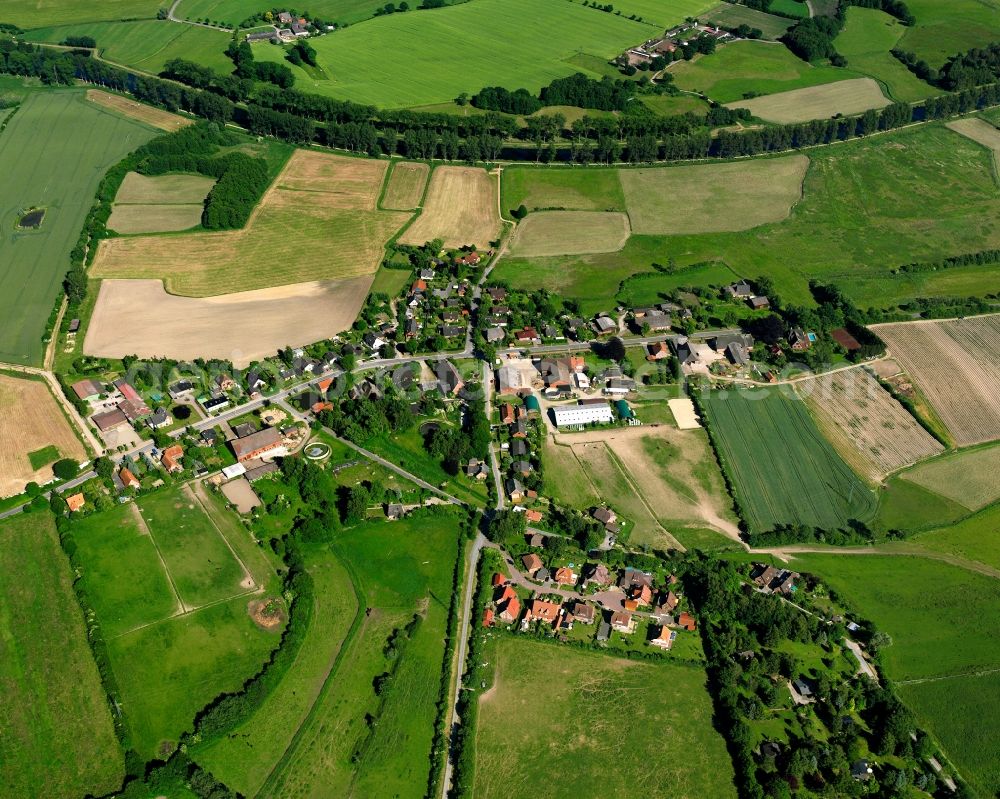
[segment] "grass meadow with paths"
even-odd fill
[[[0,688],[4,696],[0,741],[0,783],[6,796],[64,796],[105,795],[117,790],[123,777],[123,754],[114,731],[109,705],[88,645],[84,619],[72,587],[73,575],[66,556],[60,547],[52,516],[44,512],[16,517],[0,524]]]
[[[621,282],[635,273],[652,272],[651,263],[677,262],[676,280],[683,281],[685,266],[720,261],[741,276],[769,275],[785,302],[810,305],[809,279],[833,282],[861,306],[886,307],[916,297],[983,295],[1000,291],[1000,273],[994,267],[967,267],[894,276],[892,270],[902,264],[1000,247],[1000,195],[993,173],[991,152],[941,125],[932,124],[860,141],[810,149],[810,166],[803,182],[803,194],[788,219],[741,232],[663,236],[633,236],[620,252],[601,255],[520,259],[504,258],[492,274],[499,280],[510,280],[525,289],[545,288],[580,301],[583,314],[611,307]],[[525,175],[520,197],[534,191]],[[511,207],[512,201],[504,191],[504,208]],[[588,169],[568,170],[586,176]]]
[[[42,334],[70,263],[70,250],[75,246],[98,184],[106,169],[155,135],[156,131],[88,103],[82,91],[72,90],[31,91],[0,135],[0,169],[4,176],[4,190],[0,208],[0,309],[0,360],[26,364],[38,364],[43,354]],[[39,229],[18,231],[16,227],[20,212],[34,206],[47,211]]]
[[[768,530],[779,524],[801,524],[828,530],[845,528],[851,519],[868,521],[877,508],[874,495],[840,457],[818,430],[803,401],[776,390],[713,392],[702,397],[716,446],[721,449],[723,464],[734,484],[751,532]]]
[[[124,506],[77,521],[73,526],[84,586],[108,644],[109,655],[121,693],[123,709],[135,749],[145,758],[171,749],[181,733],[190,728],[195,714],[220,692],[238,688],[246,678],[255,672],[278,641],[278,631],[262,631],[251,619],[246,608],[251,599],[277,595],[275,577],[248,542],[245,532],[212,497],[202,501],[187,488],[175,487]],[[252,595],[240,584],[244,572],[223,539],[223,534],[267,592]]]
[[[494,664],[493,685],[481,695],[476,736],[476,799],[518,799],[539,796],[542,789],[548,799],[571,799],[582,796],[600,796],[615,799],[638,796],[668,796],[684,799],[735,797],[732,766],[722,738],[712,726],[712,707],[705,685],[705,672],[693,665],[674,662],[646,662],[500,634],[487,645],[485,657]]]

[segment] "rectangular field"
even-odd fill
[[[182,205],[202,203],[216,181],[211,178],[199,175],[179,174],[170,174],[151,176],[144,175],[134,172],[128,172],[113,201],[117,204],[141,204]]]
[[[762,31],[765,38],[774,40],[780,38],[795,22],[790,19],[732,3],[723,2],[698,18],[704,22],[728,28],[734,28],[744,24]]]
[[[736,796],[732,768],[723,739],[711,725],[712,708],[702,670],[681,664],[632,661],[580,649],[502,635],[489,648],[488,656],[494,665],[493,685],[480,696],[476,741],[475,796],[481,799],[526,799],[540,795],[539,780],[544,778],[546,799],[573,799],[584,795],[620,799],[641,795],[723,799]],[[683,757],[662,758],[664,742],[684,753]],[[553,763],[559,762],[559,774],[546,777]]]
[[[389,210],[412,210],[420,206],[430,169],[426,163],[406,162],[396,162],[393,167],[382,202],[382,207]]]
[[[1000,314],[962,319],[877,325],[872,327],[885,342],[889,351],[915,381],[959,445],[969,445],[1000,438]]]
[[[530,210],[626,211],[626,206],[621,184],[618,177],[618,170],[610,168],[595,168],[577,169],[533,168],[525,166],[511,166],[504,168],[502,175],[502,200],[506,209],[512,210],[523,204]]]
[[[0,781],[5,795],[63,797],[111,794],[119,789],[124,776],[122,752],[114,731],[109,704],[89,647],[84,619],[73,590],[73,575],[67,559],[59,544],[51,515],[44,513],[16,517],[0,525],[0,672],[0,687],[4,696],[0,737]]]
[[[458,247],[469,245],[485,248],[500,235],[501,224],[498,214],[498,179],[481,168],[449,166],[441,166],[434,170],[421,214],[399,239],[402,244],[420,245],[435,239],[443,239],[445,247]]]
[[[141,122],[145,122],[153,127],[169,132],[175,131],[195,123],[194,119],[165,111],[162,109],[140,103],[121,95],[113,94],[96,89],[87,89],[87,100]]]
[[[7,374],[0,374],[0,440],[5,444],[0,450],[0,498],[20,493],[28,482],[46,483],[53,478],[51,463],[63,457],[82,461],[86,459],[86,451],[46,383],[40,380],[16,378]],[[55,448],[57,456],[42,463],[32,463],[32,454],[51,446]]]
[[[374,210],[388,163],[297,150],[261,201],[243,230],[111,239],[102,241],[92,270],[95,277],[147,279],[163,279],[168,292],[190,297],[208,297],[309,281],[340,279],[373,274],[382,258],[385,243],[408,218],[409,214]]]
[[[625,214],[612,212],[566,211],[545,211],[531,214],[518,224],[511,245],[511,251],[514,255],[523,257],[612,252],[619,250],[624,246],[630,234],[629,220]]]
[[[902,478],[958,503],[971,511],[977,511],[1000,499],[1000,445],[993,445],[963,452],[951,453],[946,456],[916,467],[903,474]]]
[[[181,204],[169,205],[147,204],[116,204],[107,222],[107,228],[121,234],[141,234],[184,231],[200,226],[204,206],[197,204]]]
[[[848,464],[859,474],[874,482],[880,482],[890,473],[943,451],[943,445],[931,436],[878,382],[866,369],[855,368],[796,383],[796,390],[805,400],[823,432]]]
[[[803,154],[773,159],[758,159],[746,162],[647,169],[627,169],[619,171],[633,231],[638,234],[666,235],[684,233],[739,231],[785,219],[802,196],[803,181],[810,162]]]
[[[570,75],[578,70],[566,60],[579,52],[597,57],[604,63],[627,48],[656,35],[662,28],[558,0],[478,0],[424,13],[384,15],[362,26],[354,26],[314,42],[320,64],[330,78],[318,80],[296,67],[296,86],[301,90],[392,108],[417,106],[450,101],[461,93],[474,94],[484,87],[500,85],[536,91],[556,78]],[[518,31],[516,36],[493,35],[498,31]]]
[[[819,86],[807,87],[751,99],[728,103],[727,108],[747,108],[752,115],[769,122],[787,124],[827,118],[839,115],[853,115],[872,109],[878,109],[889,105],[891,101],[885,97],[879,84],[871,78],[865,77],[834,82]]]
[[[0,317],[5,321],[0,330],[0,360],[22,364],[38,363],[42,356],[41,336],[68,267],[70,250],[75,246],[99,182],[107,168],[154,135],[154,130],[87,102],[83,92],[74,90],[51,90],[30,93],[0,136],[0,169],[4,176],[4,190],[0,208]],[[19,231],[16,226],[21,212],[29,208],[45,209],[45,217],[38,229]]]
[[[845,528],[850,520],[868,520],[874,514],[876,503],[872,493],[821,435],[802,401],[778,390],[715,392],[701,396],[710,427],[732,480],[752,533],[768,530],[779,524],[808,525],[828,530]]]

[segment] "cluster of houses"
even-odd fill
[[[795,580],[799,577],[798,573],[785,569],[779,569],[769,565],[755,563],[751,578],[762,593],[773,593],[790,596],[796,592]]]
[[[405,301],[405,311],[401,320],[404,339],[411,342],[440,337],[446,340],[446,349],[460,349],[464,347],[469,321],[473,286],[468,278],[455,278],[447,268],[447,262],[437,258],[436,267],[422,268],[409,288]],[[456,256],[467,265],[478,265],[481,257],[477,251]]]
[[[119,379],[108,385],[94,379],[84,379],[72,384],[71,389],[77,398],[89,406],[91,421],[108,444],[117,444],[125,430],[136,432],[144,426],[154,430],[170,425],[173,421],[164,408],[151,409],[138,391],[124,379]]]
[[[681,25],[666,31],[663,36],[647,40],[641,44],[631,48],[617,58],[615,62],[622,66],[638,67],[643,64],[650,64],[656,57],[665,57],[669,60],[673,59],[674,53],[691,42],[705,36],[711,37],[719,43],[735,40],[736,36],[720,28],[693,22],[686,22]]]
[[[484,611],[482,622],[485,628],[500,624],[508,626],[518,625],[524,631],[535,625],[558,632],[572,630],[575,624],[593,625],[598,622],[594,641],[607,643],[612,632],[630,636],[637,631],[639,615],[645,615],[657,623],[650,625],[649,645],[666,651],[672,647],[680,630],[695,631],[697,624],[693,616],[685,611],[675,614],[681,599],[673,590],[678,581],[672,575],[665,586],[657,591],[651,574],[631,567],[613,574],[604,563],[589,564],[580,576],[569,566],[563,566],[550,573],[537,554],[529,553],[522,557],[523,571],[532,581],[540,583],[553,582],[556,586],[615,593],[624,597],[620,602],[622,608],[605,611],[585,599],[583,595],[567,599],[561,596],[548,599],[538,595],[523,599],[507,576],[496,572],[492,578],[492,599]]]
[[[502,396],[528,396],[536,390],[549,399],[564,399],[572,397],[578,392],[590,394],[600,390],[603,395],[623,397],[636,389],[636,381],[625,374],[619,366],[613,364],[594,376],[588,374],[585,359],[577,354],[559,357],[551,356],[532,359],[530,363],[523,359],[509,359],[496,369],[497,393]]]

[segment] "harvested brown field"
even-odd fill
[[[168,292],[189,297],[211,297],[306,282],[336,280],[373,274],[382,258],[386,242],[409,218],[408,213],[374,211],[387,163],[378,161],[349,158],[330,154],[297,150],[253,213],[246,227],[241,230],[107,239],[101,242],[91,273],[97,278],[163,279]]]
[[[195,120],[140,103],[124,96],[112,94],[96,89],[87,89],[87,99],[97,104],[165,131],[171,132],[193,124]]]
[[[1000,438],[1000,314],[960,319],[880,324],[871,327],[885,341],[890,353],[913,379],[958,444],[964,446]]]
[[[199,175],[171,174],[148,176],[133,172],[128,172],[115,197],[114,204],[163,204],[168,205],[201,204],[215,183],[212,178]]]
[[[1000,130],[981,118],[966,118],[946,123],[946,127],[964,136],[993,151],[995,167],[1000,171]]]
[[[944,447],[925,430],[879,383],[866,369],[856,368],[836,372],[797,383],[796,390],[806,401],[820,429],[851,468],[870,482],[880,482],[890,473],[943,451]]]
[[[121,205],[115,204],[107,223],[109,229],[121,234],[138,234],[181,231],[200,226],[203,206],[198,204],[180,205],[133,204]]]
[[[623,247],[631,234],[627,214],[614,212],[570,211],[545,211],[532,213],[518,224],[510,249],[512,256],[546,256],[602,253],[619,251]]]
[[[372,279],[370,275],[335,281],[313,282],[198,299],[167,294],[159,280],[103,280],[83,348],[84,354],[118,358],[131,353],[142,357],[166,357],[182,360],[199,357],[230,359],[239,368],[273,353],[281,347],[303,345],[329,337],[351,327],[362,305]]]
[[[404,162],[396,162],[391,173],[382,202],[382,207],[389,210],[414,210],[420,206],[430,169],[426,163]]]
[[[38,380],[17,378],[0,373],[0,440],[5,443],[0,449],[0,497],[10,496],[21,492],[28,482],[44,483],[53,478],[51,464],[38,469],[32,469],[28,454],[50,446],[57,448],[60,458],[71,458],[82,461],[88,456],[46,383]]]
[[[471,167],[441,166],[434,170],[421,214],[399,239],[402,244],[420,245],[435,239],[442,239],[446,247],[459,247],[472,244],[483,249],[500,236],[501,224],[498,214],[498,184],[496,176],[487,173],[484,169]]]
[[[809,159],[802,154],[785,157],[719,164],[709,164],[664,168],[624,169],[619,172],[626,199],[633,234],[663,235],[739,231],[786,219],[802,194],[802,183],[809,165]]]
[[[804,88],[728,103],[728,108],[746,108],[754,116],[766,121],[782,124],[796,123],[829,118],[838,114],[847,115],[858,114],[871,109],[878,109],[889,105],[891,101],[885,97],[878,83],[870,78],[857,78]]]

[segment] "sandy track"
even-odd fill
[[[104,280],[83,347],[84,354],[117,358],[131,353],[141,357],[167,357],[184,360],[198,357],[230,359],[239,368],[273,353],[281,347],[303,345],[329,337],[350,327],[360,309],[373,279],[370,275],[336,281],[313,282],[204,298],[181,297],[167,294],[159,280]]]
[[[123,96],[112,94],[96,89],[87,89],[87,99],[97,104],[116,111],[124,115],[165,131],[172,132],[195,123],[195,120],[178,115],[150,106],[142,104]]]

